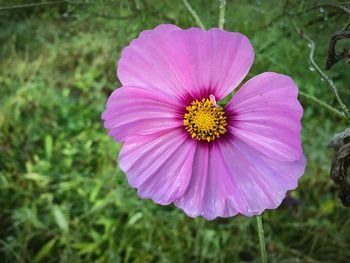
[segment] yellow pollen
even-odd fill
[[[206,98],[204,98],[200,101],[196,100],[192,102],[190,106],[186,107],[187,112],[184,115],[184,121],[183,121],[185,128],[189,133],[191,137],[197,140],[205,140],[209,142],[214,140],[220,137],[220,135],[225,134],[227,130],[226,128],[227,124],[226,117],[224,110],[220,107],[216,105],[215,100]]]

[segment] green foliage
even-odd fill
[[[138,198],[135,190],[129,187],[125,177],[118,167],[117,157],[120,146],[107,136],[100,117],[109,94],[119,85],[115,72],[116,61],[122,48],[142,31],[163,23],[175,23],[184,28],[194,26],[194,22],[181,1],[134,0],[130,1],[72,1],[43,6],[0,11],[0,209],[0,262],[224,262],[257,261],[258,253],[255,219],[238,216],[230,219],[220,219],[209,222],[199,218],[193,220],[172,206],[163,207]],[[293,208],[286,203],[278,209],[263,213],[268,255],[272,262],[346,262],[350,257],[350,210],[342,207],[329,178],[329,171],[332,152],[326,146],[334,132],[342,130],[346,124],[329,113],[302,99],[305,112],[303,123],[303,143],[309,166],[297,190],[291,192],[289,199],[299,203]],[[311,1],[289,3],[287,10],[284,1],[227,1],[225,28],[230,31],[240,31],[250,38],[255,49],[255,63],[248,77],[269,70],[291,75],[301,90],[337,107],[336,101],[330,89],[317,73],[309,70],[307,42],[296,35],[287,12],[297,12],[316,4]],[[321,64],[325,62],[330,35],[342,27],[348,18],[342,12],[326,8],[322,13],[317,9],[293,18],[316,42],[316,61]],[[218,1],[191,1],[207,28],[218,25]],[[329,73],[336,83],[345,102],[350,102],[348,65],[340,61]],[[1,6],[29,3],[26,1],[0,1]]]

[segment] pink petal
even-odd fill
[[[123,87],[114,91],[108,100],[106,109],[102,116],[105,121],[104,124],[105,128],[110,130],[109,134],[117,141],[124,141],[128,135],[143,134],[149,134],[178,127],[183,126],[182,108],[173,103],[174,102],[160,94],[143,89],[132,87]]]
[[[233,136],[242,140],[259,151],[271,158],[282,161],[294,161],[299,160],[302,154],[301,139],[300,133],[301,129],[301,118],[303,114],[303,110],[297,98],[298,89],[293,81],[290,77],[276,73],[268,72],[259,75],[251,79],[243,85],[241,89],[237,92],[229,103],[226,108],[226,112],[230,121],[228,122],[229,129]]]
[[[247,37],[239,33],[228,32],[215,28],[208,31],[204,31],[198,28],[193,28],[182,30],[172,25],[161,25],[152,30],[148,30],[141,33],[138,39],[133,40],[123,51],[118,64],[118,76],[123,85],[137,86],[149,90],[155,90],[163,93],[171,97],[175,97],[179,100],[187,102],[192,99],[199,99],[213,94],[219,100],[228,94],[241,82],[248,72],[253,62],[254,56],[253,49]]]
[[[193,167],[191,180],[187,190],[184,195],[175,201],[175,205],[180,208],[183,209],[186,214],[192,217],[202,216],[207,219],[211,220],[219,216],[222,217],[228,217],[236,215],[238,212],[228,200],[228,196],[231,194],[232,184],[231,180],[227,177],[227,173],[223,166],[219,147],[217,143],[213,143],[209,144],[205,143],[199,143],[196,152],[193,162]]]
[[[127,175],[129,183],[132,187],[137,188],[139,195],[143,198],[151,198],[154,202],[165,205],[169,204],[182,195],[187,188],[192,172],[192,164],[197,142],[189,137],[182,128],[178,128],[169,132],[165,132],[144,136],[135,136],[128,138],[124,144],[120,154],[120,167]]]
[[[176,206],[182,209],[190,216],[194,217],[200,215],[210,220],[216,217],[229,217],[234,215],[240,213],[246,216],[253,216],[261,213],[266,209],[273,209],[279,206],[285,196],[287,191],[297,187],[298,179],[304,172],[306,161],[303,155],[299,160],[292,162],[283,162],[271,159],[257,151],[244,142],[236,138],[219,141],[205,147],[198,147],[194,160],[193,173],[190,183],[187,190],[184,195],[175,201]]]
[[[250,216],[260,214],[266,209],[273,209],[278,207],[284,198],[288,190],[296,189],[298,183],[298,179],[303,175],[306,163],[305,157],[302,155],[299,160],[291,162],[283,162],[272,159],[254,149],[244,142],[236,138],[231,139],[220,144],[220,148],[223,160],[226,165],[226,176],[231,176],[234,185],[233,194],[231,198],[233,205],[242,215]]]

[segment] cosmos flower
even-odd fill
[[[233,96],[226,106],[220,106],[220,101],[234,90],[246,76],[254,60],[253,48],[247,37],[238,32],[228,32],[215,28],[205,31],[198,28],[183,30],[173,25],[160,25],[154,29],[144,31],[123,50],[117,66],[117,74],[122,86],[111,94],[102,117],[111,137],[123,144],[119,158],[119,165],[127,176],[129,184],[138,190],[140,198],[148,198],[159,204],[166,205],[173,203],[191,217],[202,216],[209,220],[219,217],[229,217],[238,214],[249,216],[260,214],[266,209],[273,209],[279,206],[288,191],[297,187],[299,177],[303,174],[306,163],[302,150],[300,134],[303,110],[297,99],[298,90],[292,79],[285,75],[269,72],[258,75],[247,81]]]

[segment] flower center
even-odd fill
[[[189,133],[191,137],[197,140],[205,140],[209,142],[214,140],[220,137],[220,135],[225,134],[227,130],[226,127],[227,126],[226,117],[224,110],[220,107],[216,105],[215,98],[211,94],[210,99],[204,98],[200,101],[196,100],[192,102],[190,106],[186,107],[187,112],[184,115],[184,121],[183,121],[185,128]]]

